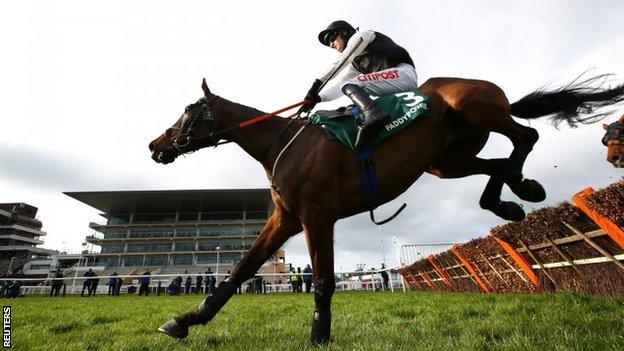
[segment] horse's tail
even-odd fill
[[[611,74],[606,74],[593,77],[580,81],[581,75],[566,86],[549,91],[541,88],[527,95],[510,105],[512,115],[525,119],[532,119],[551,115],[553,125],[557,126],[565,120],[571,127],[576,127],[578,123],[587,124],[596,122],[608,115],[611,111],[599,113],[594,113],[595,110],[611,105],[620,103],[624,101],[624,83],[612,88],[603,89],[602,86]],[[597,81],[599,86],[594,86]]]

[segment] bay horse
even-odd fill
[[[241,129],[236,126],[263,112],[228,100],[212,93],[204,80],[202,86],[204,96],[187,107],[177,122],[149,145],[153,160],[164,165],[173,162],[179,155],[219,144],[221,140],[235,142],[252,157],[262,164],[272,185],[271,194],[275,209],[252,247],[224,282],[196,308],[165,323],[158,330],[176,338],[187,337],[190,325],[204,324],[213,319],[242,283],[254,276],[259,268],[292,236],[304,231],[313,268],[315,309],[313,313],[310,343],[323,344],[330,342],[331,314],[331,301],[335,288],[333,249],[334,224],[340,219],[369,210],[362,188],[355,154],[337,142],[326,139],[322,127],[308,125],[306,121],[274,118]],[[593,110],[621,100],[624,95],[624,84],[611,89],[590,88],[598,77],[550,91],[538,90],[511,104],[498,86],[487,81],[455,78],[431,78],[418,89],[430,99],[429,116],[415,121],[401,132],[378,146],[373,152],[373,162],[379,178],[382,204],[390,201],[405,191],[426,171],[442,178],[455,178],[478,174],[489,174],[490,178],[479,204],[504,219],[521,220],[525,212],[516,203],[500,201],[502,185],[507,184],[516,195],[527,201],[543,201],[546,192],[537,181],[523,178],[522,169],[525,160],[538,138],[537,131],[514,121],[511,115],[526,119],[552,115],[555,122],[566,121],[572,125],[588,121]],[[475,157],[485,144],[490,132],[502,133],[512,141],[514,148],[508,159],[483,159]]]
[[[607,161],[613,164],[613,167],[620,168],[624,167],[624,113],[619,120],[608,125],[603,123],[603,127],[606,132],[601,142],[607,147]]]

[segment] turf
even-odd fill
[[[69,296],[64,298],[28,297],[10,300],[2,299],[2,305],[12,305],[13,350],[315,350],[624,350],[624,298],[591,297],[574,294],[506,294],[494,295],[450,293],[337,292],[333,301],[333,332],[331,345],[315,348],[307,345],[313,306],[313,296],[304,294],[239,295],[234,297],[209,325],[193,327],[187,340],[176,340],[157,332],[156,328],[166,320],[197,305],[202,297],[197,295],[140,297],[133,295],[116,297],[98,296],[87,298]]]

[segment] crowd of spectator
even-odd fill
[[[211,295],[214,291],[217,284],[217,278],[209,267],[203,274],[191,275],[187,270],[183,275],[177,276],[169,281],[167,285],[163,286],[164,291],[170,295],[191,294],[202,294]],[[304,269],[291,267],[291,274],[286,278],[291,287],[293,293],[302,293],[305,286],[305,292],[310,293],[312,287],[313,277],[312,269],[308,263]],[[24,277],[22,270],[17,270],[12,273],[6,273],[2,278],[12,278],[12,280],[5,280],[0,283],[0,297],[19,297],[22,284],[19,279]],[[264,280],[261,275],[256,275],[246,283],[244,287],[239,286],[236,292],[240,294],[244,291],[248,293],[267,293],[271,284]],[[83,275],[81,297],[88,297],[96,294],[99,282],[98,276],[90,267]],[[55,297],[65,294],[66,282],[62,271],[58,269],[51,272],[50,279],[46,285],[50,283],[50,296]],[[151,277],[152,273],[149,268],[142,273],[138,277],[138,296],[147,296],[154,290]],[[108,296],[119,296],[123,282],[115,270],[108,279]],[[382,270],[383,290],[388,288],[388,274]],[[126,291],[130,293],[136,293],[137,287],[129,285]],[[156,291],[160,290],[161,285],[160,280]],[[230,270],[224,278],[229,278]],[[278,284],[283,283],[278,280]]]
[[[3,280],[0,290],[0,297],[11,298],[15,298],[20,296],[20,291],[22,283],[19,279],[24,277],[23,271],[18,269],[12,272],[7,272],[1,277],[7,279],[11,280]]]

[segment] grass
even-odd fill
[[[156,332],[156,328],[166,320],[197,305],[202,297],[197,295],[140,297],[133,295],[116,297],[98,296],[87,298],[72,296],[54,299],[36,296],[10,300],[2,299],[2,305],[12,305],[13,348],[17,350],[273,350],[581,350],[624,350],[624,298],[591,297],[574,294],[509,294],[491,295],[456,293],[411,293],[339,292],[334,295],[332,344],[318,349],[307,345],[313,306],[313,295],[299,294],[235,295],[214,320],[205,326],[194,327],[186,340],[177,340]]]

